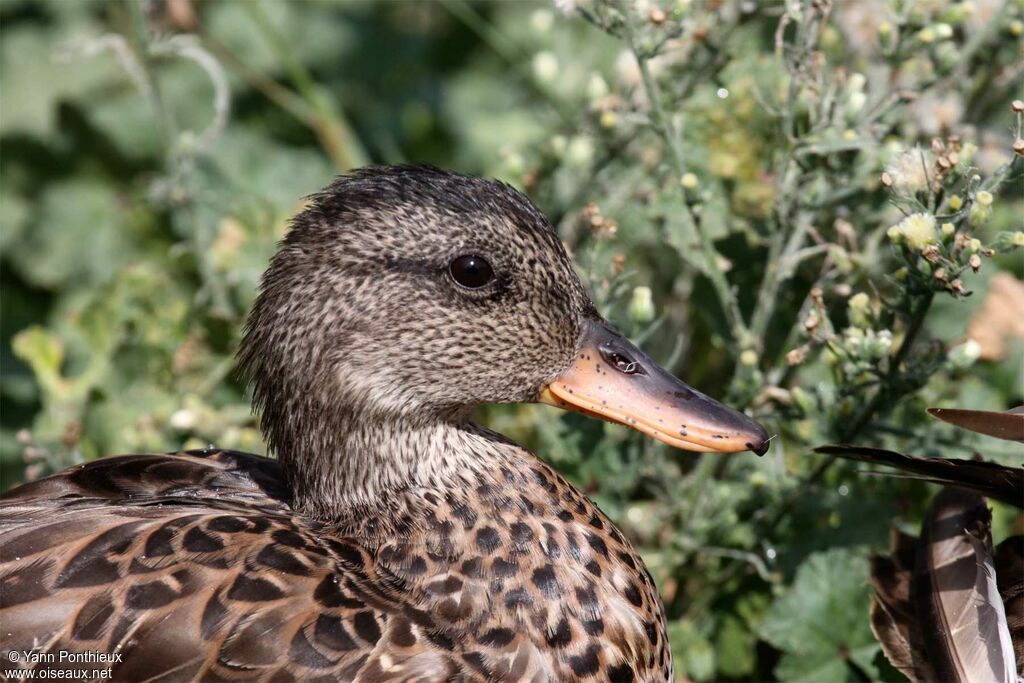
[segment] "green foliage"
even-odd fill
[[[852,677],[850,667],[857,667],[862,675],[867,672],[872,680],[878,678],[873,661],[880,648],[871,631],[865,606],[870,592],[863,579],[867,571],[867,558],[864,552],[852,549],[835,549],[809,556],[798,571],[793,585],[776,601],[759,627],[762,637],[784,653],[776,672],[784,680],[825,683],[846,681]]]
[[[479,418],[542,454],[592,496],[638,545],[664,597],[680,676],[688,680],[890,678],[867,629],[866,549],[883,549],[892,522],[917,523],[931,490],[919,482],[879,479],[810,455],[810,447],[835,439],[962,457],[973,452],[1012,462],[1012,450],[927,420],[929,404],[1001,410],[1024,401],[1024,342],[1005,332],[1001,348],[987,339],[1010,327],[1012,303],[985,303],[1024,272],[1019,115],[1011,109],[1024,25],[1022,0],[924,1],[559,0],[555,3],[281,2],[274,0],[183,2],[8,0],[1,3],[0,145],[0,280],[3,290],[0,324],[0,462],[5,487],[80,461],[119,452],[217,445],[263,452],[244,388],[235,380],[233,354],[259,275],[303,197],[325,185],[334,173],[369,162],[426,162],[506,179],[534,197],[574,253],[600,310],[665,366],[701,390],[748,410],[778,435],[768,456],[690,457],[622,428],[536,406],[484,406]],[[996,510],[997,532],[1013,524],[1010,512]]]

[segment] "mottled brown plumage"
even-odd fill
[[[479,403],[533,400],[575,360],[627,375],[636,386],[663,389],[668,379],[599,320],[556,235],[530,201],[507,186],[427,168],[368,169],[339,179],[298,216],[264,277],[239,358],[252,382],[264,432],[279,461],[228,451],[119,456],[81,465],[7,493],[0,501],[0,617],[4,650],[90,650],[120,654],[115,680],[396,681],[665,681],[673,675],[663,613],[652,579],[627,540],[587,498],[535,456],[466,419]],[[650,431],[686,415],[683,404],[705,408],[704,437],[761,449],[767,442],[762,428],[678,383]],[[468,288],[455,283],[447,265],[464,253],[487,259],[495,276],[482,287]],[[598,339],[595,359],[581,349],[584,337]],[[686,423],[669,428],[688,438]]]

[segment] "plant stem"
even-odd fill
[[[126,3],[128,10],[128,38],[134,45],[136,53],[136,61],[142,70],[148,90],[143,93],[154,111],[154,116],[161,139],[166,150],[170,150],[174,143],[176,134],[176,127],[172,113],[164,104],[159,82],[154,73],[150,50],[151,38],[149,28],[141,0],[130,0]]]
[[[854,438],[868,423],[882,406],[893,397],[887,389],[899,373],[899,368],[906,359],[917,336],[922,328],[924,320],[934,298],[934,291],[929,291],[919,302],[913,313],[902,343],[896,354],[891,360],[879,388],[867,403],[863,405],[857,415],[840,434],[840,441],[848,441]]]
[[[703,272],[710,280],[715,290],[729,327],[729,334],[742,350],[750,345],[750,335],[738,305],[736,296],[719,264],[719,254],[707,232],[694,217],[686,200],[685,193],[680,185],[679,190],[683,193],[681,205],[684,218],[698,238],[702,254]],[[626,22],[627,37],[630,49],[637,61],[645,92],[650,103],[652,120],[659,135],[663,138],[670,149],[675,173],[674,181],[678,185],[679,181],[688,170],[680,136],[674,124],[666,113],[660,87],[650,71],[648,54],[641,52],[637,47],[635,32],[631,24]]]
[[[250,16],[282,61],[294,86],[302,96],[318,114],[322,128],[321,138],[329,155],[337,168],[342,171],[365,165],[368,161],[368,156],[361,143],[350,125],[338,108],[315,82],[306,68],[296,57],[293,51],[266,15],[260,2],[253,0],[243,4]]]
[[[775,308],[780,288],[784,282],[790,278],[799,262],[798,256],[811,225],[811,216],[802,213],[797,218],[796,227],[784,242],[785,246],[769,254],[767,271],[760,288],[751,322],[751,332],[755,339],[763,339]],[[778,240],[772,245],[782,244],[784,240]]]

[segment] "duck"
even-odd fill
[[[505,183],[422,166],[380,166],[349,172],[307,199],[267,267],[242,335],[237,364],[249,383],[264,439],[274,458],[220,449],[105,457],[20,486],[0,497],[0,624],[5,661],[19,651],[23,668],[68,668],[45,654],[103,655],[115,681],[669,681],[674,677],[664,611],[651,575],[629,541],[591,500],[539,457],[471,420],[481,404],[539,402],[626,425],[681,450],[717,453],[766,452],[770,438],[762,425],[689,386],[659,366],[599,315],[552,225],[527,197]]]

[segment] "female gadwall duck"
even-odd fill
[[[468,420],[474,406],[487,403],[540,401],[629,425],[680,449],[721,452],[767,449],[767,434],[759,424],[699,393],[664,371],[599,317],[552,227],[527,198],[504,184],[427,168],[386,167],[361,170],[336,180],[298,215],[266,272],[240,350],[240,365],[251,381],[265,439],[277,460],[228,451],[118,456],[87,463],[15,489],[0,499],[0,625],[6,654],[100,653],[109,658],[114,680],[393,681],[666,681],[673,675],[663,611],[651,577],[629,542],[589,499],[533,454]],[[71,668],[58,658],[21,666]]]

